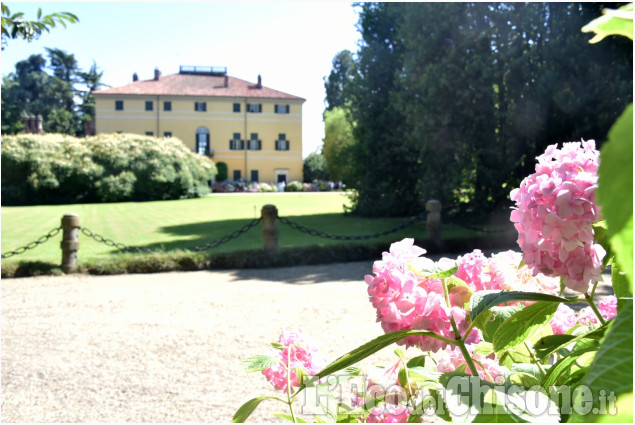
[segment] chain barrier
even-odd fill
[[[294,222],[283,217],[278,217],[279,222],[299,231],[314,236],[337,240],[364,240],[371,239],[394,233],[425,219],[427,212],[423,212],[415,217],[391,229],[373,234],[353,236],[337,235],[315,230]],[[113,240],[96,233],[85,227],[79,227],[78,230],[86,236],[98,242],[122,251],[141,253],[147,253],[166,252],[166,250],[160,249],[153,249],[127,245]],[[263,218],[256,218],[246,225],[235,231],[223,237],[204,244],[184,249],[199,252],[213,248],[237,238],[259,224]],[[32,242],[15,250],[6,252],[1,255],[2,259],[21,254],[42,244],[58,234],[62,230],[61,226],[51,230],[47,234]]]
[[[38,239],[12,251],[6,252],[0,255],[2,259],[13,257],[12,256],[21,254],[42,244],[46,242],[51,238],[57,235],[62,229],[61,226],[51,230],[45,235],[44,235]]]
[[[414,218],[391,229],[373,234],[354,236],[334,235],[312,229],[289,220],[283,217],[278,217],[278,219],[281,223],[285,224],[294,229],[310,235],[329,239],[340,240],[363,240],[372,239],[399,231],[416,223],[423,220],[427,214],[426,212],[422,212]]]
[[[122,251],[126,251],[140,253],[147,253],[166,252],[166,250],[158,249],[143,248],[134,246],[129,246],[123,243],[119,243],[95,233],[84,227],[80,227],[80,232],[96,241],[118,249]],[[190,250],[198,252],[216,247],[238,237],[260,223],[261,218],[256,218],[246,225],[230,234],[216,240],[209,242],[204,245],[199,245],[189,248],[185,248],[186,250]]]

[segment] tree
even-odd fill
[[[3,128],[10,130],[20,130],[22,126],[19,122],[24,114],[41,115],[44,119],[44,131],[49,132],[60,132],[72,135],[76,135],[78,131],[78,119],[74,106],[72,85],[58,78],[49,75],[44,71],[46,60],[40,55],[31,55],[29,58],[16,64],[16,73],[9,74],[7,78],[3,79],[2,92],[2,114]],[[10,112],[5,115],[5,107]]]
[[[107,85],[102,82],[103,72],[99,70],[95,62],[93,62],[90,69],[86,72],[78,70],[76,73],[77,83],[80,87],[75,86],[75,90],[81,100],[79,107],[80,118],[82,122],[91,121],[95,119],[95,100],[92,93],[102,87]]]
[[[304,182],[308,183],[317,180],[325,180],[328,178],[326,166],[326,162],[322,154],[314,152],[307,156],[304,161],[303,170],[303,174]]]
[[[337,54],[333,60],[331,73],[325,80],[326,100],[325,98],[326,110],[331,110],[336,107],[341,107],[350,101],[350,87],[355,71],[355,62],[350,51],[344,50]]]
[[[348,119],[346,107],[336,107],[330,110],[326,110],[324,114],[325,132],[325,136],[323,143],[322,153],[326,162],[329,179],[335,181],[341,181],[348,185],[351,183],[350,171],[351,155],[350,151],[354,142],[353,133],[353,128]]]
[[[351,149],[351,166],[358,195],[353,210],[363,215],[403,215],[419,212],[428,198],[440,199],[446,212],[470,214],[509,207],[509,188],[517,186],[522,177],[532,172],[535,157],[551,144],[594,138],[600,145],[613,121],[631,100],[632,86],[632,44],[627,40],[613,39],[601,49],[587,43],[588,37],[579,30],[600,11],[602,5],[586,3],[365,3],[361,6],[359,26],[363,41],[357,54],[356,71],[351,87],[351,114],[356,142]]]
[[[41,8],[38,9],[37,20],[30,21],[25,19],[22,12],[11,14],[9,7],[4,2],[1,6],[2,15],[1,20],[2,44],[2,51],[6,46],[8,38],[14,39],[19,38],[25,39],[29,42],[39,37],[44,31],[48,32],[58,24],[66,27],[67,22],[72,23],[78,22],[79,18],[74,14],[67,12],[54,13],[42,16],[42,12]]]

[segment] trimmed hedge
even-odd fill
[[[104,134],[82,139],[60,134],[3,136],[1,144],[2,179],[1,192],[3,205],[57,204],[64,203],[143,201],[200,197],[210,193],[209,183],[217,173],[215,165],[209,158],[190,152],[181,141],[175,138],[159,138],[129,134]]]

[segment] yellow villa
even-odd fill
[[[130,133],[162,137],[176,137],[194,152],[211,157],[215,163],[223,162],[228,165],[228,179],[270,182],[302,180],[302,105],[305,99],[263,86],[260,75],[256,84],[228,76],[226,68],[190,66],[181,66],[178,74],[162,76],[159,70],[155,70],[153,79],[141,81],[134,73],[132,83],[121,87],[114,87],[94,92],[96,107],[96,133]]]

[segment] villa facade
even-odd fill
[[[96,107],[96,133],[130,133],[153,136],[178,138],[193,152],[211,157],[215,163],[223,162],[228,165],[228,179],[269,182],[302,180],[302,106],[306,99],[262,86],[260,75],[256,84],[227,75],[227,68],[181,66],[178,74],[162,76],[159,70],[155,70],[153,79],[141,81],[134,73],[132,83],[121,87],[110,88],[94,92]]]

